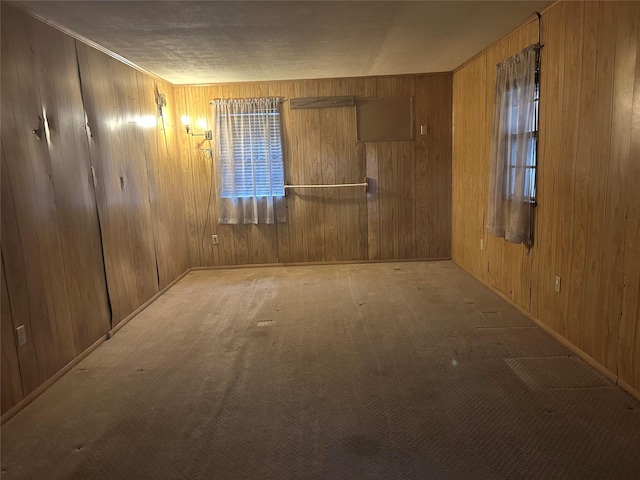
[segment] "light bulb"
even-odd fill
[[[181,122],[183,126],[188,126],[190,123],[190,117],[185,115],[184,114],[181,118]]]

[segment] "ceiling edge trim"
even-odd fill
[[[184,84],[173,84],[175,88],[214,87],[225,85],[232,86],[232,85],[255,84],[275,83],[282,82],[313,81],[349,80],[358,80],[397,77],[411,77],[445,75],[451,76],[454,72],[450,71],[438,71],[440,72],[435,72],[396,74],[372,75],[338,77],[297,78],[268,80],[244,81],[218,82]]]
[[[537,20],[536,12],[532,12],[524,21],[504,35],[465,61],[457,67],[453,69],[452,73],[456,73],[476,60],[487,53],[492,48],[513,34],[527,25]],[[552,8],[564,0],[557,0],[539,11],[540,14],[544,14]]]
[[[57,30],[85,44],[90,47],[95,49],[120,62],[140,72],[153,78],[167,83],[174,87],[174,84],[154,73],[139,66],[133,62],[103,46],[46,17],[30,9],[26,6],[22,4],[18,4],[12,1],[6,3]]]

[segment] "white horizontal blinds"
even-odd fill
[[[217,100],[213,102],[216,108],[216,125],[221,183],[220,196],[226,198],[284,197],[283,159],[281,142],[280,101],[276,99],[238,99],[236,100]]]

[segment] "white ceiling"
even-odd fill
[[[131,1],[22,1],[23,6],[76,33],[116,53],[143,68],[175,84],[189,84],[365,76],[450,71],[519,25],[530,15],[548,5],[552,1],[418,1],[414,2],[394,1],[227,1]]]

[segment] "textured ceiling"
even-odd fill
[[[359,1],[351,2],[334,1],[232,2],[202,1],[174,2],[164,1],[30,1],[18,3],[42,16],[114,52],[145,69],[175,84],[183,84],[363,76],[450,71],[523,22],[529,15],[551,3],[550,1],[446,2]]]

